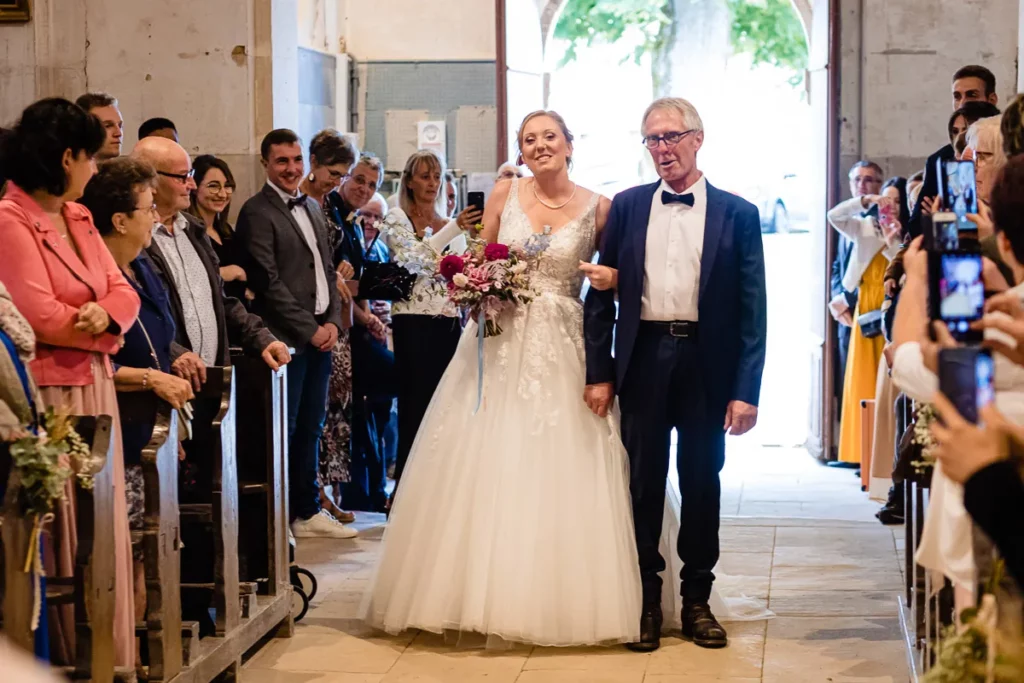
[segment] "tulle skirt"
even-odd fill
[[[502,321],[505,332],[484,342],[483,404],[477,414],[478,328],[470,323],[429,407],[412,450],[387,527],[378,572],[364,607],[369,623],[393,634],[413,628],[436,632],[475,632],[506,641],[558,646],[627,642],[638,639],[641,593],[628,486],[627,461],[615,420],[595,417],[583,402],[584,376],[581,308],[577,299],[547,295]]]

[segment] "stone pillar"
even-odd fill
[[[186,3],[125,2],[121,0],[34,0],[31,23],[0,27],[0,121],[10,124],[27,104],[41,97],[57,95],[73,99],[87,90],[108,92],[118,98],[125,123],[124,151],[128,154],[136,142],[138,126],[149,117],[167,117],[176,123],[182,144],[193,156],[207,152],[225,158],[238,181],[236,208],[264,182],[259,160],[259,141],[266,132],[277,127],[295,127],[298,122],[298,0],[203,0],[201,10]]]

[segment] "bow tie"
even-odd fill
[[[299,206],[305,206],[307,197],[304,194],[299,196],[288,200],[287,204],[289,211],[290,211]]]
[[[684,204],[690,207],[694,206],[694,193],[680,194],[674,194],[663,190],[661,199],[663,204],[667,205],[673,203],[679,203]]]

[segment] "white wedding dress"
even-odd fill
[[[503,333],[484,341],[483,403],[477,415],[478,342],[476,324],[470,323],[428,409],[411,452],[385,533],[379,567],[362,607],[370,625],[394,634],[413,628],[436,632],[486,634],[492,642],[522,642],[545,646],[595,645],[637,641],[639,637],[641,590],[629,492],[628,463],[615,415],[603,420],[592,413],[582,399],[585,379],[580,259],[589,261],[595,249],[596,194],[584,214],[554,232],[531,281],[537,297],[502,320]],[[678,527],[678,493],[669,492],[661,552],[668,561],[663,604],[667,624],[679,623],[679,561],[674,550]],[[521,245],[534,231],[518,199],[515,182],[501,217],[500,243]],[[716,598],[711,607],[723,618],[730,609]],[[764,610],[755,603],[754,610],[739,618],[764,618]]]

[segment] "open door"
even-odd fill
[[[535,0],[496,0],[498,92],[499,150],[499,164],[516,156],[516,135],[518,127],[525,115],[535,110],[544,108],[544,51],[541,19]]]
[[[836,242],[835,233],[827,224],[826,212],[837,201],[838,145],[838,84],[834,70],[839,62],[839,32],[838,0],[814,0],[809,39],[809,58],[807,84],[813,124],[812,137],[814,144],[812,167],[820,171],[812,175],[813,185],[810,229],[812,234],[811,258],[813,263],[810,293],[812,354],[812,381],[807,448],[816,457],[823,460],[835,459],[832,448],[836,407],[834,399],[833,363],[834,327],[828,312],[830,270]]]

